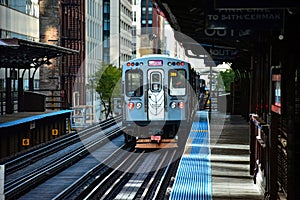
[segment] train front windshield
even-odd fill
[[[141,97],[143,93],[142,94],[143,88],[143,80],[142,71],[140,70],[128,70],[126,73],[125,79],[126,85],[126,95],[129,97]]]
[[[179,70],[170,70],[169,73],[169,83],[170,95],[173,96],[182,96],[186,95],[186,71],[182,69],[177,69]]]

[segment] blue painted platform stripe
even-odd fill
[[[212,191],[211,168],[210,159],[209,136],[209,127],[206,115],[201,115],[197,121],[193,122],[191,130],[186,147],[185,148],[185,152],[181,159],[172,190],[170,197],[171,200],[189,200],[193,199],[204,200],[212,200]]]
[[[31,122],[35,120],[38,120],[43,118],[50,117],[63,114],[70,113],[73,111],[71,110],[60,110],[62,111],[57,111],[43,114],[35,115],[33,116],[20,119],[7,122],[3,123],[0,124],[0,128],[3,128],[16,125],[19,124]]]

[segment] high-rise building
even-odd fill
[[[0,0],[0,38],[12,38],[14,37],[34,41],[39,41],[39,0],[29,0],[25,1],[13,0]]]
[[[100,101],[99,96],[95,90],[95,79],[94,74],[98,71],[100,66],[103,61],[103,53],[104,45],[103,41],[104,29],[105,27],[103,26],[104,22],[103,17],[104,19],[104,12],[103,5],[105,1],[99,0],[86,0],[86,25],[85,30],[86,40],[85,45],[86,43],[85,72],[85,82],[88,87],[86,89],[86,104],[90,106],[89,112],[90,112],[93,123],[100,119]]]
[[[132,58],[132,4],[131,0],[117,0],[115,1],[110,1],[110,17],[109,21],[110,25],[109,36],[109,45],[110,51],[109,58],[110,64],[120,67],[123,62]]]
[[[38,0],[29,0],[25,1],[13,0],[0,0],[0,38],[16,38],[39,42],[40,37],[39,20],[40,13],[39,15],[39,5]],[[5,73],[4,68],[0,68],[0,88],[4,88]],[[37,70],[34,77],[34,88],[39,88],[39,71]],[[24,82],[24,87],[28,89],[29,85],[28,76],[26,71]]]
[[[132,17],[133,21],[132,22],[132,58],[136,58],[137,56],[137,44],[140,44],[140,37],[137,36],[140,35],[141,25],[140,20],[141,22],[141,7],[140,0],[133,0],[132,5],[132,12],[133,10]]]
[[[136,15],[133,15],[136,17],[136,21],[135,25],[136,29],[135,34],[136,32],[136,57],[140,57],[144,55],[156,53],[161,53],[162,46],[161,46],[163,38],[163,17],[159,15],[156,9],[156,5],[153,5],[152,0],[136,0],[135,6],[135,10]]]
[[[79,53],[75,55],[66,55],[52,60],[50,65],[40,67],[40,83],[41,89],[57,89],[62,91],[65,104],[64,107],[72,107],[86,104],[85,61],[85,14],[85,0],[61,0],[57,1],[39,0],[40,8],[40,40],[41,42],[60,46],[79,51]]]
[[[103,21],[102,19],[103,27],[103,62],[106,63],[110,63],[110,27],[110,0],[103,0]]]
[[[59,7],[60,5],[61,13],[60,19],[61,21],[60,30],[61,28],[60,42],[61,46],[80,51],[78,55],[66,56],[62,57],[61,74],[61,81],[62,89],[66,90],[66,94],[69,105],[72,107],[86,104],[86,100],[85,69],[85,28],[85,0],[60,0]]]

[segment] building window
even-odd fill
[[[110,13],[110,2],[108,1],[109,2],[105,1],[104,4],[104,9],[103,7],[104,13]]]
[[[133,22],[136,22],[136,12],[133,12]]]

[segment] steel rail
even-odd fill
[[[93,190],[84,197],[83,200],[87,200],[95,196],[98,192],[99,188],[104,187],[104,186],[108,180],[114,176],[119,172],[118,170],[122,168],[122,167],[125,163],[128,164],[128,161],[129,163],[131,157],[133,157],[134,153],[131,153],[108,175],[96,186],[95,186]],[[116,184],[129,172],[131,168],[135,166],[135,164],[140,158],[144,153],[143,151],[138,157],[134,159],[134,160],[130,165],[125,172],[121,173],[121,174],[111,187],[110,185],[109,190],[106,190],[105,194],[102,195],[101,199],[104,199],[109,193]]]
[[[173,170],[171,166],[172,166],[173,162],[173,159],[176,153],[176,151],[174,151],[172,157],[169,162],[166,168],[165,169],[165,170],[162,177],[161,177],[158,185],[157,186],[153,196],[152,195],[152,199],[160,199],[160,197],[158,197],[161,192],[164,191],[163,186],[165,189],[165,186],[163,182],[165,182],[167,178],[166,178],[169,172]]]
[[[112,171],[105,177],[97,177],[102,180],[99,184],[93,185],[93,189],[85,196],[80,196],[75,199],[84,199],[84,200],[97,198],[101,200],[115,198],[122,189],[124,187],[128,184],[132,177],[132,171],[137,167],[137,163],[141,160],[143,152],[133,162],[128,158],[123,158],[124,161],[117,167]],[[175,151],[167,151],[163,154],[156,158],[153,162],[158,162],[151,167],[150,171],[152,170],[155,172],[146,172],[147,176],[140,185],[138,189],[133,192],[134,198],[141,199],[157,199],[162,192],[163,191],[158,191],[162,188],[168,188],[164,185],[170,182],[164,180],[172,169],[171,165],[176,153],[176,149]],[[128,165],[128,161],[130,163],[126,170],[120,175],[120,168],[124,169],[124,165]],[[163,167],[165,163],[167,167]],[[110,182],[107,181],[114,180]]]
[[[85,145],[80,147],[72,152],[67,154],[60,158],[54,161],[53,160],[49,163],[29,174],[24,175],[21,177],[6,184],[5,185],[5,194],[6,198],[10,198],[18,195],[30,189],[34,185],[36,185],[46,180],[53,175],[66,168],[78,161],[87,155],[92,148],[95,148],[103,143],[108,138],[114,135],[118,135],[121,130],[118,127],[114,132],[110,132],[108,135],[103,134],[100,139],[91,142]]]
[[[45,157],[58,151],[75,142],[80,140],[80,138],[83,138],[88,137],[96,131],[99,130],[110,127],[115,121],[120,122],[121,120],[121,116],[117,116],[117,118],[112,118],[108,120],[104,121],[98,125],[97,126],[89,127],[75,134],[70,135],[70,134],[66,135],[59,139],[44,146],[26,153],[4,163],[6,171],[5,173],[8,174],[12,173],[25,166],[27,166]]]
[[[92,187],[91,185],[96,181],[102,178],[100,174],[105,174],[109,170],[107,164],[112,165],[115,155],[120,154],[120,152],[126,147],[126,143],[124,145],[115,150],[112,154],[101,163],[91,169],[78,179],[71,185],[61,192],[55,196],[52,200],[71,199],[74,199],[74,195],[78,190],[82,190],[81,193],[88,189],[86,188]],[[92,183],[88,184],[89,180],[94,178],[94,180]]]

